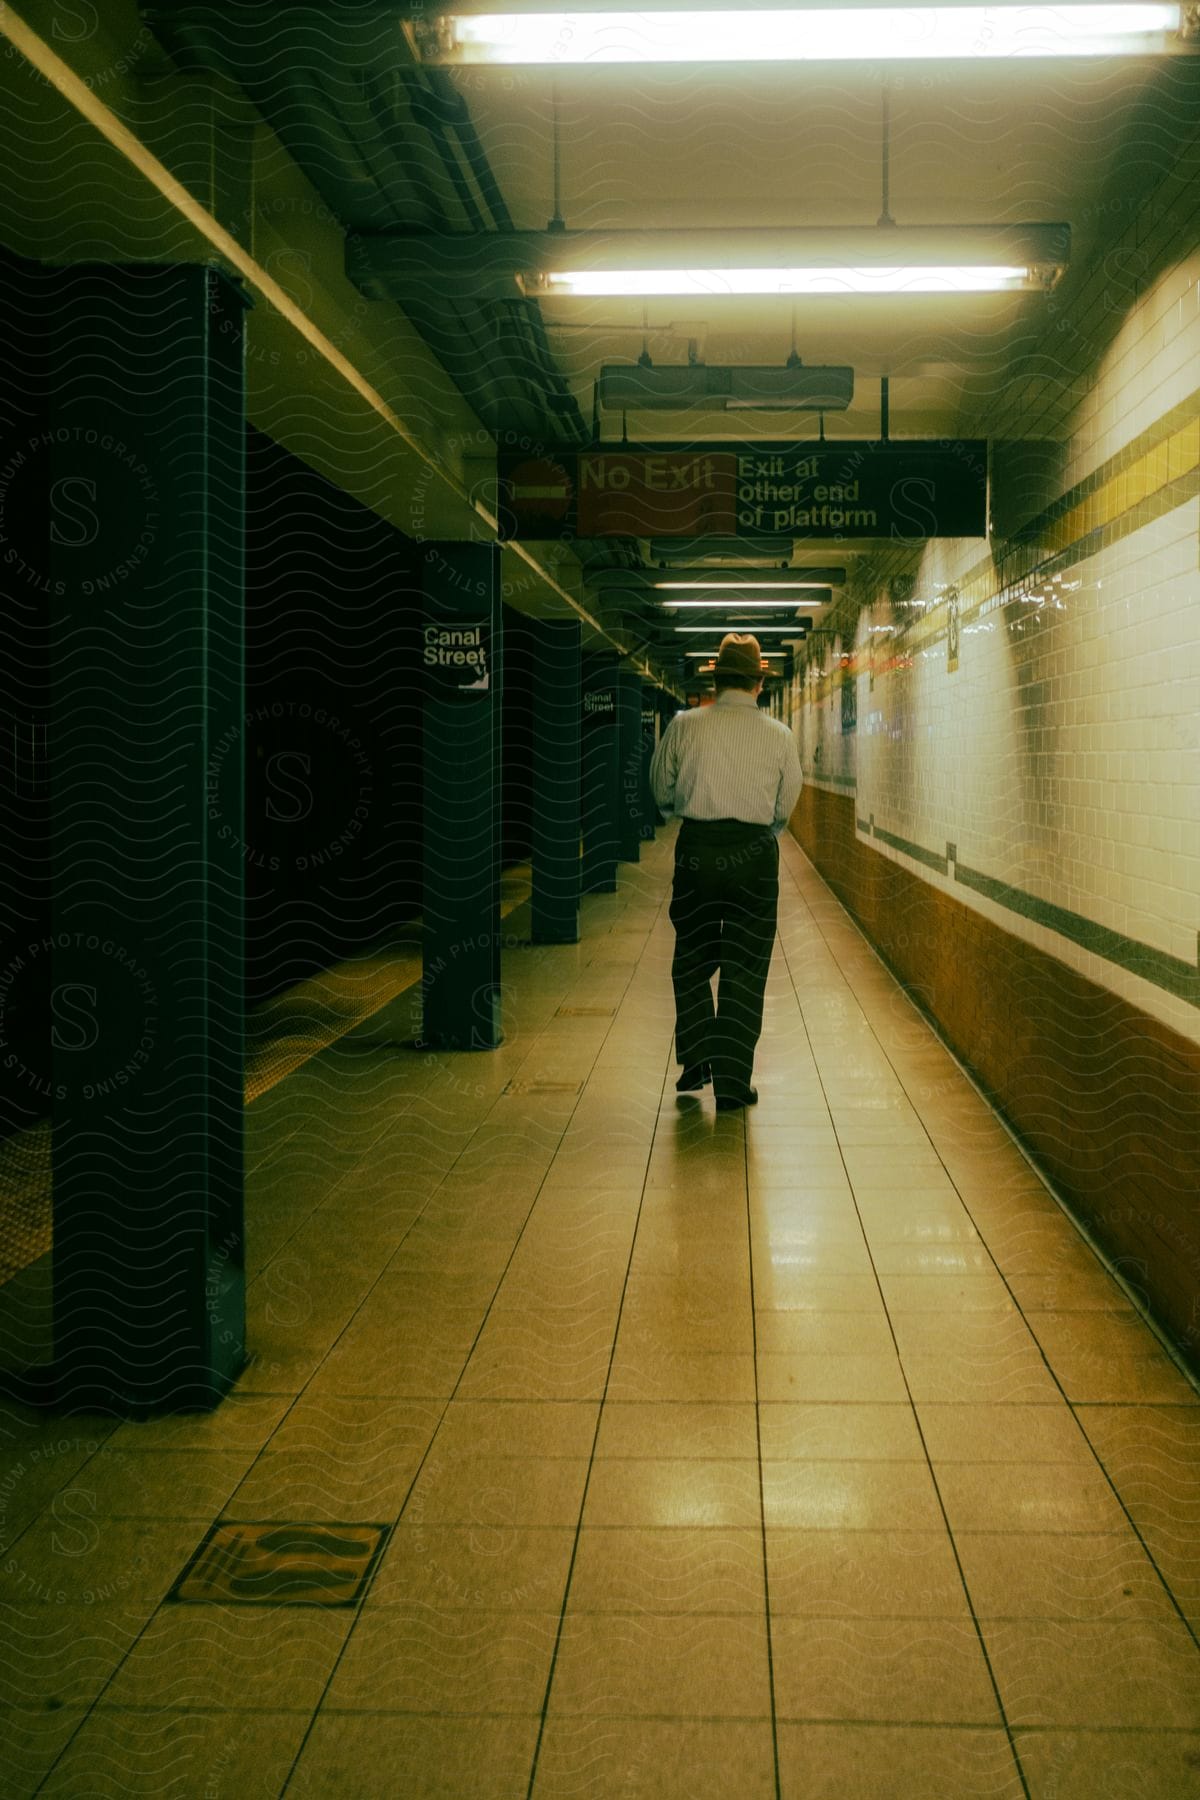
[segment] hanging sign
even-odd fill
[[[427,621],[422,628],[422,670],[427,692],[438,698],[464,693],[488,693],[490,689],[490,622],[486,620]]]
[[[506,453],[498,457],[501,539],[626,536],[664,537],[789,535],[806,541],[875,538],[912,542],[940,536],[984,536],[986,529],[987,441],[938,439],[733,445],[706,448],[679,444],[625,445],[613,450],[570,450],[537,458]]]

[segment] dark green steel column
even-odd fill
[[[643,841],[653,841],[660,818],[650,784],[650,766],[657,742],[657,727],[658,713],[655,688],[643,685],[640,700],[641,753],[641,782],[642,804],[641,835]]]
[[[614,658],[598,656],[585,659],[582,689],[582,889],[584,893],[616,891],[621,795],[617,711],[617,673]]]
[[[243,755],[244,303],[225,276],[198,265],[82,266],[63,271],[54,316],[49,440],[53,641],[51,765],[55,891],[48,953],[52,968],[55,1398],[65,1405],[131,1413],[213,1406],[244,1364],[243,1157]]]
[[[532,938],[535,943],[575,943],[579,940],[581,779],[581,658],[579,622],[574,620],[545,621],[534,626],[534,741],[532,863]]]
[[[617,681],[618,714],[617,725],[620,768],[619,851],[620,861],[637,862],[640,857],[641,830],[643,813],[642,784],[641,677],[630,669],[620,669]]]
[[[500,551],[495,544],[444,542],[425,545],[423,658],[424,706],[423,1045],[443,1050],[486,1050],[501,1043],[501,936],[500,932],[502,607],[500,595]]]

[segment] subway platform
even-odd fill
[[[667,912],[672,837],[663,833],[609,895],[585,900],[579,946],[505,950],[505,1043],[490,1055],[417,1053],[412,985],[263,1088],[248,1108],[251,1366],[216,1413],[135,1423],[3,1411],[0,1492],[4,1795],[361,1796],[377,1800],[731,1800],[1019,1800],[1181,1800],[1200,1793],[1200,1396],[789,838],[784,840],[780,919],[752,1112],[716,1117],[711,1097],[675,1096]],[[285,1542],[336,1525],[328,1585],[300,1605],[233,1581],[227,1597],[172,1597],[217,1521],[267,1524]]]

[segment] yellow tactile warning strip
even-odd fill
[[[8,1140],[0,1149],[0,1285],[48,1251],[51,1243],[51,1130],[49,1121],[44,1121]]]
[[[388,1528],[380,1524],[334,1524],[295,1522],[224,1522],[214,1524],[168,1597],[177,1601],[231,1603],[342,1606],[354,1603],[381,1550]]]
[[[249,1104],[421,979],[420,920],[414,922],[409,948],[345,962],[295,986],[258,1009],[248,1022],[245,1103]],[[504,871],[501,880],[500,918],[505,919],[531,896],[531,870],[527,864]]]
[[[408,940],[385,953],[348,960],[273,997],[248,1016],[245,1061],[245,1104],[251,1103],[421,979],[420,919],[413,922]],[[0,1144],[0,1286],[48,1252],[52,1244],[52,1131],[48,1119]],[[517,865],[501,874],[500,917],[505,920],[529,898],[532,889],[530,865]]]

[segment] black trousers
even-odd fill
[[[676,1013],[676,1056],[685,1067],[708,1061],[717,1097],[733,1096],[750,1085],[755,1048],[761,1032],[764,992],[776,932],[779,852],[776,836],[769,828],[736,821],[683,821],[678,837],[670,915],[677,936],[672,971]],[[710,981],[719,968],[720,976],[716,1006]]]

